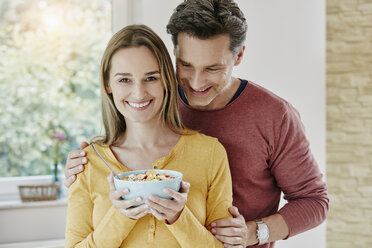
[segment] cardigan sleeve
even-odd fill
[[[287,238],[310,229],[322,223],[327,218],[329,200],[327,192],[327,187],[325,183],[322,179],[322,175],[320,171],[317,163],[310,150],[309,143],[305,135],[305,130],[300,118],[299,114],[289,103],[287,109],[276,132],[277,134],[275,138],[274,150],[269,163],[270,169],[275,178],[278,185],[282,190],[284,194],[284,199],[288,201],[279,211],[288,225],[289,231],[289,235]]]
[[[208,186],[208,190],[206,214],[206,219],[204,225],[197,220],[191,209],[189,209],[186,205],[177,221],[170,225],[166,225],[170,231],[175,236],[181,247],[188,247],[192,248],[197,247],[224,247],[222,243],[215,238],[213,234],[208,231],[207,228],[214,220],[225,218],[230,218],[231,216],[228,211],[228,209],[232,204],[232,185],[231,178],[226,151],[222,145],[218,142],[216,142],[212,156],[211,163],[207,177],[209,182]],[[191,237],[199,237],[197,238],[189,238]]]
[[[112,206],[109,209],[96,228],[93,230],[93,211],[94,205],[90,195],[88,179],[89,167],[94,166],[91,164],[86,167],[85,171],[79,174],[76,181],[69,189],[69,194],[66,224],[66,247],[119,247],[135,225],[138,220],[133,220],[121,214]]]

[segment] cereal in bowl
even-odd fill
[[[121,180],[128,181],[162,181],[171,179],[175,179],[175,177],[167,174],[168,173],[163,173],[157,172],[151,169],[152,170],[146,170],[146,172],[145,173],[133,174],[128,175],[122,178],[121,179]]]

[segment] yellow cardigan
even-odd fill
[[[66,247],[97,247],[101,248],[120,247],[181,247],[185,248],[206,247],[223,247],[222,243],[217,240],[206,228],[214,220],[231,217],[227,209],[232,205],[232,186],[226,151],[217,139],[193,131],[189,131],[183,135],[168,156],[155,160],[152,165],[160,169],[176,170],[183,173],[183,180],[191,184],[187,203],[178,220],[171,225],[157,219],[150,213],[138,220],[133,220],[123,215],[116,210],[109,199],[109,185],[106,179],[110,171],[100,158],[96,155],[91,146],[85,148],[89,163],[85,166],[85,170],[77,176],[76,182],[70,187],[66,225]],[[131,171],[116,159],[109,147],[96,145],[97,150],[113,168],[117,172]]]

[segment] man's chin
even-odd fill
[[[189,100],[189,104],[192,108],[199,109],[208,109],[210,105],[211,101],[194,101],[190,100],[192,101]]]

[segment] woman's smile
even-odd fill
[[[142,111],[148,108],[152,102],[152,100],[144,102],[134,102],[126,101],[127,104],[131,107],[137,111]]]

